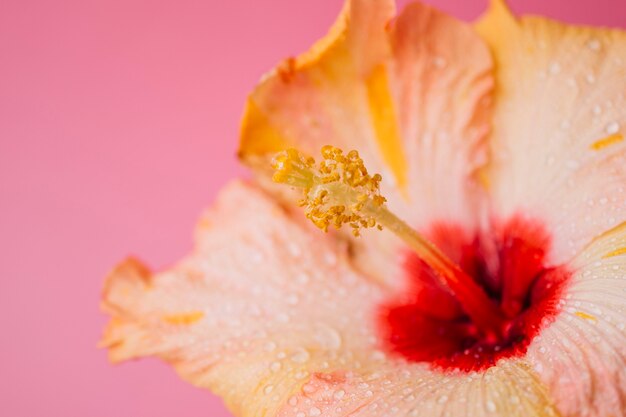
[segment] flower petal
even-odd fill
[[[370,171],[383,173],[382,191],[393,211],[417,228],[425,227],[435,221],[452,221],[469,229],[476,225],[477,208],[482,199],[472,174],[485,162],[487,136],[490,124],[490,102],[493,83],[491,57],[487,48],[470,26],[422,4],[411,4],[393,21],[393,1],[348,0],[342,14],[329,34],[304,55],[286,62],[266,77],[249,97],[242,125],[240,153],[244,161],[262,173],[269,168],[268,157],[287,147],[295,147],[314,156],[327,144],[359,151]],[[366,238],[353,242],[358,266],[383,280],[393,280],[401,274],[397,269],[400,244],[388,235],[368,232]]]
[[[626,224],[610,231],[594,241],[574,260],[573,265],[577,271],[563,301],[562,314],[531,346],[528,352],[528,359],[550,390],[563,416],[623,416],[626,409],[626,303]]]
[[[492,61],[487,48],[469,26],[425,5],[411,4],[392,22],[393,1],[349,0],[330,34],[303,56],[290,60],[268,75],[249,97],[242,125],[241,154],[244,160],[257,168],[266,163],[263,157],[291,146],[315,156],[323,145],[329,144],[346,149],[358,149],[371,171],[383,173],[388,182],[385,192],[395,194],[389,185],[402,189],[405,199],[412,201],[410,218],[424,223],[434,217],[454,217],[458,222],[473,216],[469,200],[469,178],[485,160],[485,139],[489,128]]]
[[[518,211],[546,221],[554,238],[553,262],[566,262],[596,236],[626,220],[626,143],[623,139],[626,128],[626,33],[622,31],[567,25],[541,18],[527,17],[515,19],[500,0],[493,0],[491,10],[477,25],[478,30],[490,45],[496,59],[497,75],[496,110],[492,143],[492,163],[488,170],[495,212],[506,219]]]
[[[403,147],[407,156],[409,184],[408,197],[415,226],[430,225],[433,220],[451,221],[470,228],[475,225],[481,194],[473,177],[476,170],[486,162],[486,138],[490,129],[493,80],[493,64],[488,49],[469,25],[425,5],[414,3],[406,7],[391,27],[390,33],[393,55],[390,64],[390,83],[396,102],[398,122],[403,139]]]
[[[518,361],[505,361],[483,373],[474,375],[460,374],[446,375],[430,371],[419,365],[388,361],[355,371],[314,374],[297,394],[292,397],[279,411],[278,417],[318,416],[335,417],[393,417],[419,416],[424,417],[457,416],[550,417],[559,415],[547,395],[546,390],[526,364]]]
[[[223,397],[234,412],[242,416],[273,415],[294,391],[298,390],[311,373],[344,367],[358,355],[368,355],[375,349],[375,307],[382,299],[383,291],[378,285],[355,273],[348,264],[347,248],[336,240],[322,238],[322,234],[310,224],[302,225],[255,186],[237,182],[230,185],[223,191],[214,207],[205,214],[198,226],[195,251],[169,270],[152,274],[136,260],[125,261],[108,276],[103,296],[103,309],[113,317],[102,341],[114,361],[145,356],[157,356],[172,364],[183,377],[197,385],[209,388]]]
[[[358,149],[367,162],[374,170],[381,171],[380,159],[376,157],[378,151],[369,119],[364,79],[371,73],[375,64],[384,61],[389,52],[385,34],[385,26],[392,17],[395,9],[393,0],[347,0],[340,15],[326,37],[315,44],[311,50],[296,58],[289,58],[265,77],[248,99],[241,128],[240,154],[244,161],[261,170],[268,165],[267,157],[288,147],[294,147],[313,156],[317,155],[322,146],[329,144],[346,149]]]

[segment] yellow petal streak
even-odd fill
[[[598,151],[608,146],[616,144],[621,142],[624,140],[624,136],[620,133],[616,133],[609,136],[599,140],[595,142],[591,145],[591,149]]]
[[[608,258],[621,255],[626,254],[626,247],[622,247],[612,251],[603,256],[603,258]]]
[[[587,313],[581,311],[577,311],[576,310],[575,315],[583,319],[589,320],[592,321],[597,321],[596,317]]]
[[[369,110],[378,146],[385,162],[390,168],[400,189],[404,189],[407,183],[407,174],[408,166],[403,148],[394,104],[389,87],[389,82],[387,72],[384,65],[379,65],[372,72],[366,81]]]
[[[166,315],[161,318],[166,323],[176,325],[189,325],[197,322],[201,320],[204,316],[204,312],[200,311],[195,311],[191,312],[176,314]]]

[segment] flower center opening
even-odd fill
[[[479,371],[496,364],[499,359],[524,355],[530,343],[559,312],[559,301],[563,288],[571,274],[564,266],[550,266],[545,263],[551,239],[540,222],[522,219],[518,216],[501,223],[488,232],[474,233],[449,223],[439,223],[432,226],[426,235],[438,247],[484,290],[504,318],[498,325],[495,336],[485,333],[474,319],[467,314],[457,297],[444,287],[433,268],[412,252],[406,252],[404,267],[408,281],[408,288],[404,294],[382,306],[380,321],[386,348],[410,361],[431,363],[435,368],[446,370]]]

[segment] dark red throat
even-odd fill
[[[559,312],[559,298],[571,274],[564,266],[545,265],[551,239],[541,223],[515,217],[486,233],[472,233],[452,224],[440,223],[433,226],[427,235],[441,250],[461,267],[489,296],[498,306],[504,320],[498,336],[484,334],[464,311],[460,304],[428,265],[411,252],[406,255],[405,268],[409,281],[409,290],[382,307],[381,328],[388,349],[411,361],[427,362],[440,369],[456,369],[468,372],[486,369],[502,358],[523,356],[532,340]]]

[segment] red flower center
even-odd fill
[[[406,255],[405,268],[409,281],[407,293],[382,306],[381,327],[387,348],[411,361],[428,362],[438,369],[456,369],[468,372],[485,369],[493,365],[501,358],[522,356],[535,336],[558,314],[560,295],[571,274],[567,267],[545,265],[550,243],[550,237],[541,223],[515,217],[486,233],[471,233],[458,226],[445,223],[435,224],[427,235],[441,250],[461,267],[489,296],[498,305],[504,320],[498,336],[483,333],[465,312],[450,291],[441,284],[432,268],[411,252]]]

